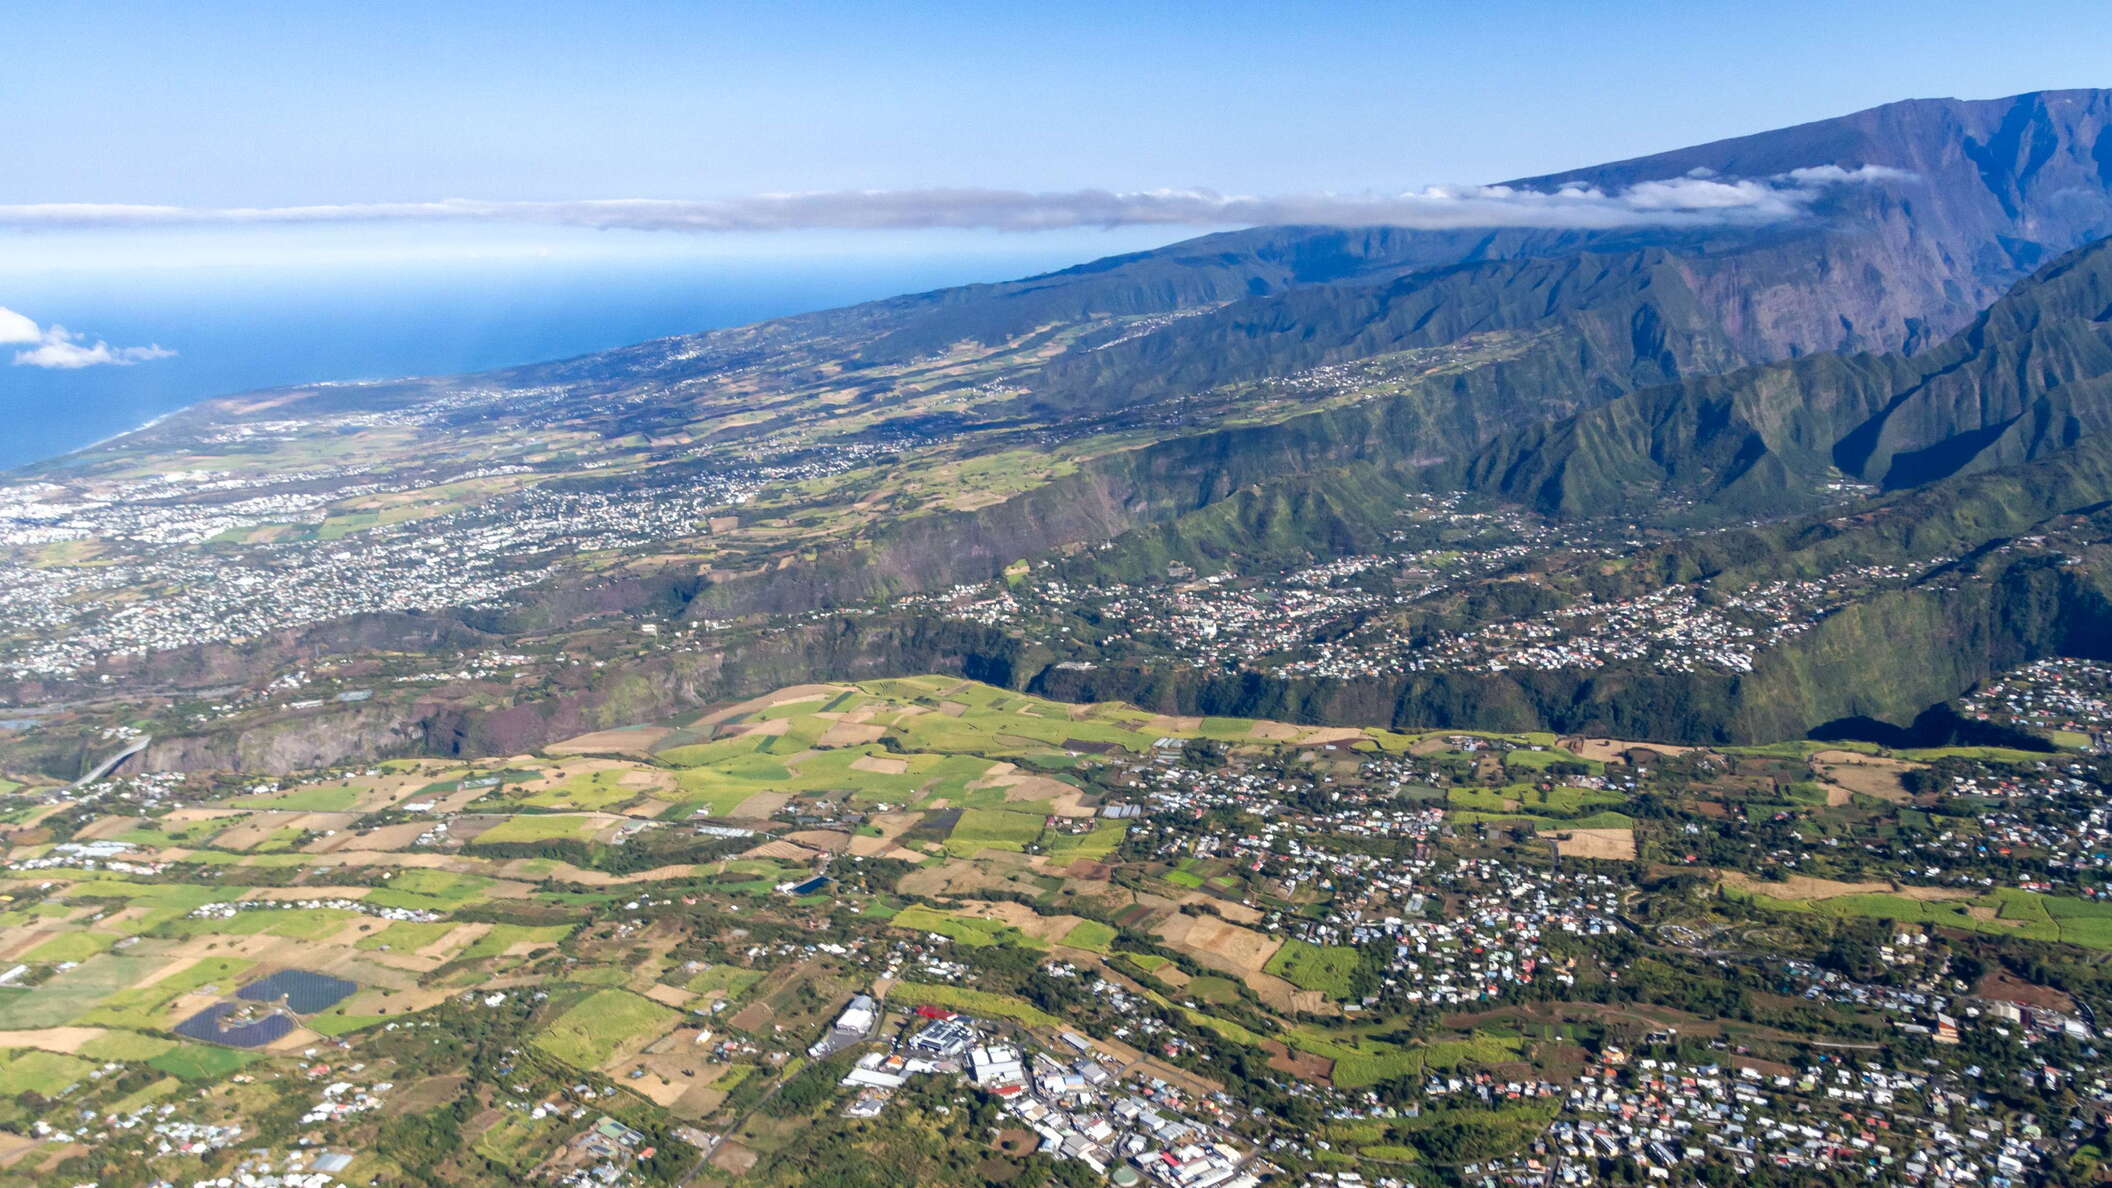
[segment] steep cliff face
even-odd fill
[[[1645,385],[1724,370],[1753,360],[1694,293],[1688,263],[1660,247],[1621,253],[1603,252],[1458,264],[1373,286],[1323,286],[1242,302],[1133,339],[1058,357],[1037,380],[1037,402],[1051,410],[1075,410],[1171,396],[1262,376],[1285,375],[1404,350],[1441,346],[1493,331],[1522,332],[1538,339],[1528,358],[1498,364],[1499,370],[1531,379],[1515,384],[1496,407],[1511,418],[1558,415]]]
[[[1514,184],[1545,189],[1578,182],[1610,189],[1705,171],[1729,177],[1767,177],[1818,166],[1880,165],[1909,172],[1926,183],[1925,197],[1912,214],[1932,248],[2005,236],[2021,240],[2016,248],[1995,247],[2013,268],[2034,266],[2052,254],[2047,245],[2102,236],[2112,211],[2104,192],[2112,183],[2112,90],[2077,89],[2033,92],[1991,100],[1915,99],[1890,103],[1851,114],[1624,160],[1521,179]],[[2016,260],[2032,251],[2035,244],[2039,260]],[[1982,263],[1999,264],[1991,254]]]
[[[1924,99],[1888,104],[1846,116],[1522,181],[1539,187],[1578,183],[1614,188],[1706,170],[1727,177],[1767,177],[1815,167],[1884,166],[1913,176],[1905,185],[1842,190],[1831,221],[1843,228],[1825,272],[1835,285],[1850,285],[1846,303],[1872,313],[1849,318],[1860,328],[1852,339],[1834,326],[1832,341],[1819,306],[1735,268],[1717,272],[1701,284],[1704,297],[1731,311],[1750,311],[1755,326],[1765,326],[1770,308],[1806,311],[1780,321],[1773,335],[1803,341],[1805,350],[1912,348],[1917,331],[1942,335],[1962,326],[2015,281],[2055,256],[2112,233],[2112,93],[2101,89],[2036,92],[1995,100]]]
[[[1609,394],[1658,381],[1818,352],[1919,350],[1968,323],[1987,304],[2032,268],[2112,231],[2112,92],[2068,90],[1978,102],[1915,100],[1817,123],[1514,183],[1540,190],[1583,184],[1609,190],[1678,178],[1775,179],[1812,169],[1881,167],[1898,172],[1890,181],[1833,187],[1805,218],[1756,229],[1455,233],[1313,231],[1313,242],[1331,245],[1341,273],[1322,282],[1285,285],[1273,275],[1231,305],[1137,338],[1057,359],[1039,383],[1045,404],[1081,407],[1297,370],[1452,339],[1476,329],[1529,327],[1555,330],[1592,356],[1593,377]],[[1227,261],[1286,234],[1275,228],[1217,240]]]
[[[1917,356],[1820,356],[1643,390],[1565,419],[1514,430],[1432,479],[1499,493],[1558,512],[1651,501],[1666,495],[1695,498],[1740,511],[1777,511],[1809,504],[1828,477],[1839,473],[1892,490],[2032,461],[2112,430],[2112,241],[2100,241],[2061,258],[2018,285],[1960,334]]]
[[[1861,721],[1865,729],[1907,729],[1930,708],[2013,666],[2051,654],[2112,659],[2112,593],[2103,576],[2033,560],[1961,589],[1938,585],[1886,594],[1831,617],[1784,647],[1768,651],[1752,674],[1604,671],[1433,673],[1348,679],[1285,679],[1258,674],[1216,675],[1164,667],[1050,667],[1027,682],[1028,691],[1068,701],[1120,700],[1167,713],[1265,717],[1298,722],[1389,725],[1404,729],[1542,730],[1699,744],[1747,744],[1799,737],[1839,722]],[[1902,652],[1901,639],[1916,641],[1911,655]]]
[[[427,752],[426,707],[375,706],[284,717],[242,728],[156,738],[127,769],[150,771],[229,771],[279,773],[315,768],[353,760],[376,759]]]
[[[936,619],[828,619],[787,630],[741,636],[711,646],[598,668],[556,693],[516,696],[494,687],[472,705],[459,700],[375,701],[352,708],[328,708],[155,739],[133,766],[141,770],[281,772],[406,755],[478,756],[520,753],[581,733],[664,718],[697,707],[813,680],[858,680],[928,671],[953,673],[998,684],[1015,686],[1047,664],[1047,658],[994,632]],[[84,755],[48,755],[50,774],[71,778]]]
[[[965,336],[993,342],[1048,323],[1098,313],[1154,313],[1234,302],[1237,308],[1171,327],[1149,348],[1139,339],[1116,350],[1164,365],[1171,361],[1218,380],[1310,367],[1312,350],[1255,358],[1238,368],[1208,366],[1212,351],[1247,334],[1293,348],[1292,335],[1271,329],[1277,299],[1309,316],[1280,319],[1292,331],[1315,325],[1311,315],[1341,289],[1345,309],[1326,316],[1350,329],[1319,334],[1330,351],[1383,341],[1388,323],[1367,313],[1441,281],[1444,271],[1459,265],[1659,251],[1680,261],[1682,285],[1748,362],[1816,351],[1914,349],[1959,328],[2017,279],[2057,255],[2112,232],[2112,91],[2071,89],[1980,101],[1913,99],[1814,123],[1506,183],[1541,190],[1582,183],[1608,190],[1701,174],[1726,178],[1771,178],[1810,168],[1883,166],[1912,176],[1899,184],[1843,188],[1802,224],[1751,231],[1410,230],[1399,228],[1276,227],[1216,235],[1007,284],[941,291],[868,307],[899,322],[889,341],[920,350]],[[1050,386],[1075,396],[1090,377],[1124,370],[1102,359]]]
[[[402,755],[516,754],[576,734],[658,718],[804,681],[866,679],[920,672],[950,673],[1072,701],[1122,700],[1161,712],[1263,717],[1305,723],[1581,733],[1685,743],[1753,743],[1793,737],[1849,719],[1906,728],[1929,708],[2015,664],[2051,654],[2112,658],[2112,597],[2101,580],[2056,566],[2025,566],[1973,591],[1908,591],[1856,606],[1774,654],[1751,675],[1607,673],[1424,674],[1406,678],[1298,680],[1116,665],[1057,666],[1002,637],[938,623],[833,622],[722,649],[677,655],[604,670],[593,686],[572,693],[473,710],[427,703],[322,713],[156,740],[138,762],[144,770],[281,772]],[[1896,646],[1904,633],[1920,643],[1910,663]]]
[[[1988,469],[2030,460],[2112,428],[2112,241],[2101,241],[2051,263],[1992,306],[1969,329],[1922,360],[1924,377],[1847,436],[1834,451],[1834,461],[1844,470],[1893,489],[1967,470]]]

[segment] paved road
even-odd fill
[[[74,782],[73,787],[78,788],[103,778],[126,760],[146,749],[152,741],[151,736],[142,736],[104,761],[91,771]]]

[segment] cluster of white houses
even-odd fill
[[[998,1099],[1001,1109],[1038,1137],[1039,1150],[1055,1159],[1075,1160],[1125,1188],[1150,1182],[1172,1188],[1256,1188],[1263,1170],[1232,1134],[1183,1113],[1184,1092],[1150,1075],[1124,1075],[1120,1061],[1075,1031],[1060,1034],[1055,1047],[1043,1049],[1009,1029],[937,1008],[922,1007],[914,1015],[915,1026],[891,1051],[867,1053],[842,1080],[860,1091],[846,1112],[867,1117],[882,1111],[888,1096],[916,1075],[955,1075]],[[856,1033],[876,1016],[872,998],[855,996],[831,1030],[831,1036]]]

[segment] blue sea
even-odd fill
[[[126,431],[200,399],[260,388],[307,382],[450,374],[580,354],[655,337],[716,328],[956,284],[1014,278],[1079,262],[1078,245],[1020,239],[1000,248],[935,255],[904,254],[653,262],[514,261],[302,269],[156,270],[0,276],[0,306],[117,346],[160,345],[176,355],[134,365],[53,371],[12,364],[13,348],[0,347],[0,469],[50,458]]]

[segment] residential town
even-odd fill
[[[371,1183],[361,1135],[412,1133],[395,1103],[441,1101],[464,1066],[494,1087],[457,1115],[483,1158],[524,1182],[600,1185],[788,1174],[795,1133],[892,1142],[938,1125],[981,1136],[928,1149],[1124,1186],[1613,1184],[1848,1175],[1900,1185],[2052,1184],[2091,1156],[2095,1111],[2112,1107],[2112,1067],[2102,1057],[2096,955],[2109,950],[2103,758],[2079,749],[1669,746],[1586,736],[1322,727],[1059,703],[947,676],[795,688],[672,722],[598,733],[535,755],[398,760],[227,781],[161,773],[19,787],[0,797],[9,953],[0,970],[0,1019],[26,1048],[12,1062],[48,1107],[0,1164],[85,1166],[95,1148],[144,1152],[163,1179]],[[265,694],[330,703],[354,690],[308,671]],[[162,997],[127,980],[166,965],[181,976]],[[497,673],[532,657],[490,650],[461,663]],[[100,745],[123,749],[145,736],[115,728]]]

